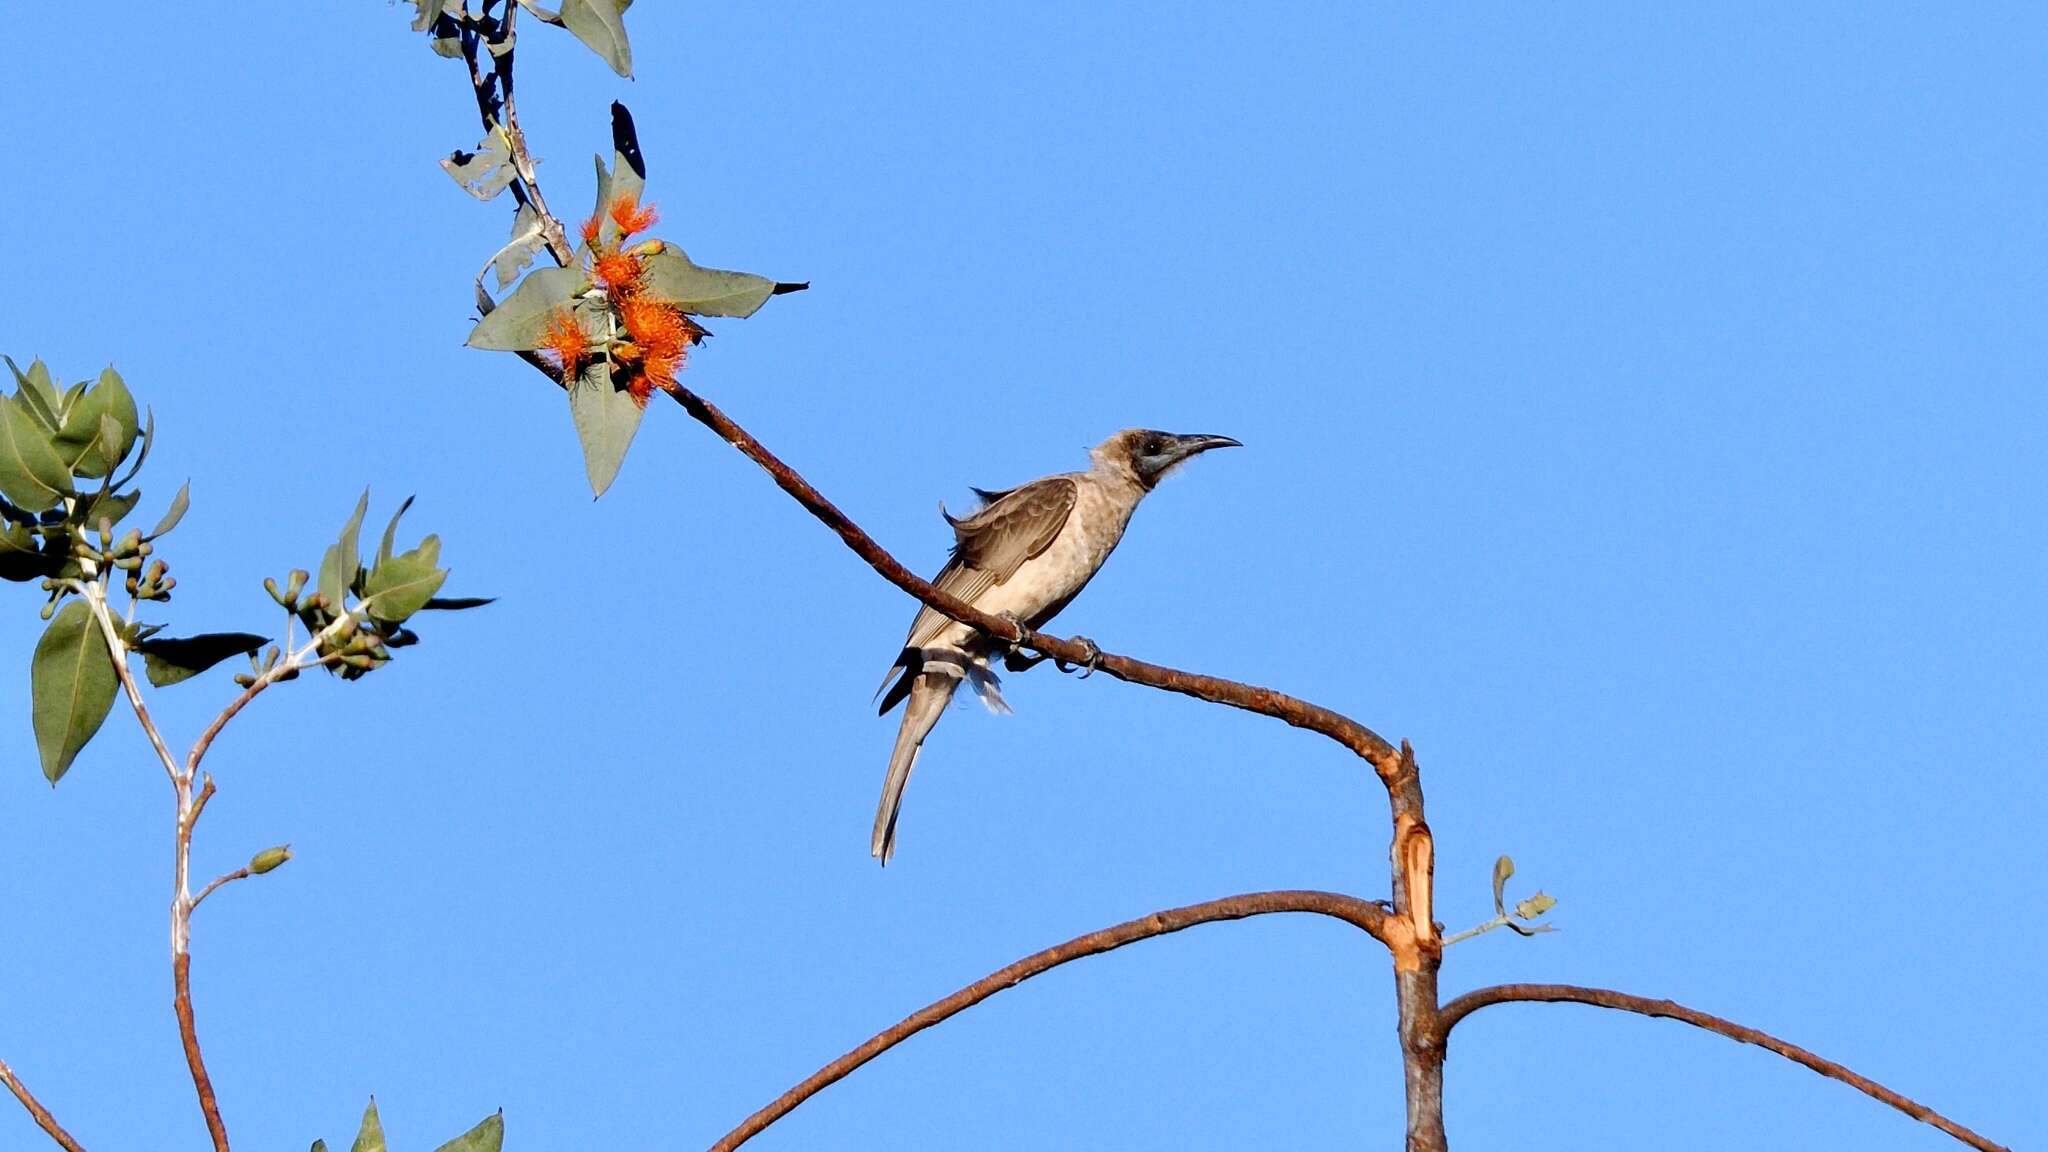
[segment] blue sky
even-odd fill
[[[522,42],[522,111],[552,200],[581,214],[612,98],[635,110],[666,235],[702,262],[815,284],[717,332],[688,375],[911,564],[935,570],[947,540],[936,502],[1082,464],[1084,447],[1131,423],[1240,437],[1160,490],[1109,567],[1058,623],[1112,650],[1300,691],[1418,747],[1439,846],[1439,916],[1453,929],[1484,919],[1494,855],[1561,900],[1549,937],[1486,936],[1451,950],[1445,994],[1500,980],[1568,980],[1675,998],[1808,1044],[2015,1146],[2042,1143],[2048,1011],[2038,995],[2048,732],[2048,551],[2043,542],[2048,31],[2025,6],[1492,7],[1448,13],[1352,6],[912,6],[639,4],[631,14],[640,78],[623,82],[562,33],[532,27]],[[929,745],[886,873],[867,858],[869,820],[894,726],[869,700],[913,610],[733,452],[671,409],[656,408],[612,493],[591,503],[562,400],[510,357],[464,351],[470,274],[502,240],[509,211],[466,198],[433,163],[478,136],[462,71],[405,30],[410,7],[370,3],[242,20],[77,19],[48,6],[11,12],[0,116],[9,127],[10,274],[0,282],[0,350],[44,357],[68,380],[115,362],[160,419],[147,510],[191,477],[195,507],[165,550],[180,581],[169,621],[186,629],[273,627],[259,579],[315,562],[364,484],[446,538],[454,592],[498,595],[360,685],[305,680],[264,699],[223,737],[194,867],[209,876],[280,840],[299,858],[206,904],[195,930],[197,1012],[238,1148],[345,1141],[372,1091],[397,1148],[430,1148],[503,1106],[512,1149],[699,1147],[824,1061],[925,1002],[1045,944],[1150,910],[1270,886],[1385,893],[1385,803],[1366,769],[1330,744],[1266,720],[1049,668],[1013,679],[1011,719],[958,709]],[[766,1148],[1385,1146],[1400,1130],[1390,979],[1379,947],[1334,924],[1270,917],[1148,942],[1011,991],[835,1085],[757,1142]],[[22,675],[1,699],[0,847],[13,945],[0,952],[0,1052],[93,1150],[203,1144],[168,1007],[169,790],[119,713],[56,791],[38,775]],[[1449,1131],[1458,1148],[1950,1148],[1938,1133],[1769,1056],[1672,1024],[1560,1006],[1507,1006],[1462,1026],[1448,1068]],[[162,716],[182,745],[231,692],[224,673],[162,693]],[[21,589],[0,633],[24,670],[38,623]],[[0,1109],[0,1145],[41,1140],[12,1105]]]

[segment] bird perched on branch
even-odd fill
[[[989,614],[1004,616],[1029,629],[1040,629],[1081,591],[1117,546],[1137,505],[1172,469],[1206,450],[1240,444],[1232,438],[1212,435],[1182,435],[1128,428],[1092,449],[1090,469],[1046,477],[1006,491],[975,490],[984,505],[970,516],[958,519],[941,509],[957,536],[950,560],[932,583],[939,589]],[[962,681],[969,682],[992,712],[1008,713],[988,658],[1009,645],[926,606],[916,615],[903,649],[883,684],[880,714],[909,701],[890,760],[873,831],[872,854],[886,864],[893,855],[901,796],[922,744]],[[1006,663],[1015,671],[1037,662],[1012,651]]]

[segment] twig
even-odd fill
[[[502,131],[518,180],[512,186],[516,202],[531,205],[541,223],[544,243],[559,265],[568,266],[575,257],[562,222],[549,209],[537,180],[537,169],[519,124],[513,90],[513,69],[518,3],[514,0],[504,0],[504,14],[494,22],[486,15],[490,0],[486,0],[478,16],[470,18],[465,5],[459,15],[465,30],[460,41],[484,131]],[[495,33],[504,47],[502,52],[492,53],[480,43],[485,35]],[[492,59],[492,71],[484,73],[478,53],[481,47]],[[545,370],[543,360],[529,361]]]
[[[1313,913],[1342,920],[1384,941],[1388,915],[1381,905],[1341,894],[1313,891],[1275,891],[1235,896],[1160,912],[1097,931],[1026,957],[914,1013],[835,1060],[777,1098],[712,1145],[712,1152],[731,1152],[820,1091],[892,1047],[1003,990],[1070,961],[1110,951],[1136,941],[1171,933],[1199,924],[1283,912]]]
[[[216,890],[229,883],[250,877],[254,873],[246,866],[218,877],[206,885],[190,902],[190,910],[195,911],[206,898]]]
[[[177,761],[154,722],[131,671],[124,658],[128,648],[115,626],[101,585],[94,580],[73,582],[72,587],[83,597],[99,624],[116,674],[133,711],[171,780],[175,783],[179,774]]]
[[[189,983],[190,951],[180,951],[174,955],[174,1008],[179,1026],[181,1041],[215,1152],[229,1152],[228,1139],[210,1077],[205,1067],[197,1035]]]
[[[0,1080],[24,1107],[37,1124],[58,1144],[68,1152],[84,1152],[82,1146],[58,1123],[50,1112],[33,1095],[4,1061],[0,1061]]]
[[[1742,1043],[1756,1045],[1831,1079],[1838,1080],[1983,1152],[2010,1152],[2004,1147],[1916,1102],[1845,1067],[1805,1049],[1755,1029],[1662,999],[1654,999],[1610,990],[1558,984],[1503,984],[1475,990],[1446,1003],[1439,1014],[1437,1041],[1444,1044],[1452,1028],[1476,1010],[1496,1004],[1516,1002],[1576,1003],[1680,1021]]]

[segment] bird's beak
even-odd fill
[[[1171,469],[1201,453],[1217,448],[1243,446],[1238,440],[1226,436],[1203,434],[1173,435],[1160,452],[1139,457],[1136,463],[1138,469],[1148,482],[1155,482]]]

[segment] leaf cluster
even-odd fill
[[[31,717],[43,773],[54,785],[102,726],[120,690],[120,667],[139,654],[148,683],[160,688],[182,682],[236,655],[249,655],[252,671],[236,678],[246,687],[265,674],[284,680],[296,675],[298,655],[277,644],[259,656],[269,637],[251,632],[214,632],[176,638],[160,635],[165,626],[136,618],[141,605],[168,603],[176,583],[155,544],[179,524],[190,507],[189,484],[181,488],[152,528],[118,530],[143,497],[135,481],[156,438],[153,416],[142,415],[123,378],[110,367],[93,380],[63,386],[39,359],[24,370],[7,358],[17,389],[0,403],[0,580],[37,581],[48,596],[41,613],[48,623],[31,656]],[[288,597],[270,581],[266,586],[313,638],[307,656],[352,680],[389,661],[391,649],[418,641],[404,623],[420,610],[474,607],[487,600],[435,598],[449,572],[438,566],[440,540],[430,535],[408,552],[395,552],[395,515],[371,564],[360,564],[355,543],[365,506],[360,502],[341,541],[327,551],[319,590],[300,600],[305,574],[299,572]],[[130,601],[126,614],[110,610],[108,600],[116,572]]]
[[[458,610],[490,603],[486,598],[441,598],[436,595],[450,573],[439,565],[441,540],[430,533],[409,550],[397,552],[395,540],[400,521],[414,500],[409,496],[391,517],[371,558],[361,556],[360,534],[370,495],[366,489],[335,541],[324,553],[316,575],[293,569],[282,587],[267,578],[264,589],[310,634],[314,659],[347,680],[358,679],[392,660],[392,650],[418,643],[418,635],[405,625],[419,612],[427,610]],[[270,665],[260,664],[253,670],[259,675],[270,671]],[[272,665],[278,657],[275,651],[267,657]]]
[[[505,299],[493,305],[478,285],[483,314],[467,340],[477,349],[530,353],[553,350],[594,493],[601,495],[614,479],[639,426],[648,394],[645,336],[634,330],[634,306],[672,310],[684,341],[695,347],[709,334],[696,317],[749,318],[773,296],[802,288],[756,274],[703,267],[672,243],[655,239],[628,246],[630,231],[621,220],[621,208],[639,209],[644,201],[645,168],[630,113],[613,104],[614,156],[609,168],[602,156],[594,157],[597,196],[570,264],[530,272]],[[512,240],[490,261],[503,287],[508,260],[516,271],[538,246],[539,227],[526,205],[515,216]],[[474,193],[498,180],[488,167],[495,154],[479,150],[468,166],[450,165],[451,175]],[[634,270],[629,282],[609,281],[603,271],[608,262]],[[566,325],[575,336],[574,356],[561,354],[559,333]]]
[[[504,1132],[503,1116],[500,1112],[487,1117],[467,1132],[440,1146],[435,1152],[501,1152]],[[374,1097],[366,1108],[357,1136],[351,1146],[351,1152],[387,1152],[386,1141]],[[325,1140],[315,1140],[311,1146],[311,1152],[328,1152]]]

